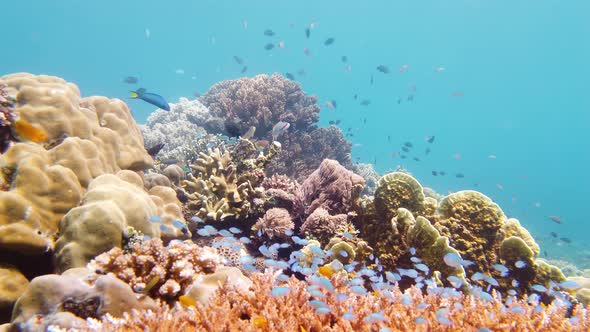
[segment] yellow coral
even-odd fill
[[[377,188],[375,192],[375,209],[378,215],[382,216],[383,219],[388,220],[394,216],[398,208],[405,208],[417,215],[421,215],[424,209],[424,203],[425,197],[420,183],[409,174],[401,172],[394,172],[385,175],[378,180],[377,184]]]

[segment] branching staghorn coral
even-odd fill
[[[424,293],[415,286],[403,292],[398,288],[360,295],[355,294],[352,288],[347,286],[343,277],[336,275],[331,279],[334,291],[324,291],[325,297],[320,299],[314,298],[309,292],[309,283],[292,278],[281,286],[286,291],[273,296],[271,292],[276,286],[273,274],[252,275],[253,284],[251,293],[236,290],[231,284],[225,284],[206,306],[198,303],[194,306],[169,308],[165,305],[155,312],[137,311],[124,314],[122,318],[106,317],[100,320],[88,319],[88,330],[128,331],[137,329],[187,331],[201,330],[220,331],[377,331],[381,328],[391,331],[477,331],[532,330],[541,332],[548,331],[585,331],[590,328],[590,315],[587,310],[579,306],[574,309],[570,318],[563,306],[553,304],[544,309],[536,309],[536,303],[530,304],[523,300],[514,299],[507,307],[497,295],[490,301],[442,288]]]
[[[248,216],[254,207],[254,200],[261,197],[263,190],[260,184],[264,177],[263,169],[267,162],[280,151],[281,147],[280,143],[274,141],[266,155],[261,153],[255,157],[251,156],[256,150],[250,141],[241,140],[233,151],[209,150],[208,153],[200,152],[200,156],[194,164],[190,166],[193,172],[188,174],[188,179],[181,182],[189,201],[187,207],[190,211],[195,213],[201,218],[211,221],[220,221],[230,218],[239,219]]]

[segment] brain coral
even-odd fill
[[[56,243],[56,254],[58,268],[63,271],[69,268],[83,266],[94,257],[115,247],[123,247],[124,232],[130,227],[150,237],[162,237],[166,239],[186,237],[190,235],[184,223],[180,204],[171,188],[157,186],[152,188],[149,193],[144,192],[142,179],[136,173],[129,171],[121,171],[117,175],[107,174],[100,176],[91,182],[80,206],[72,209],[64,216],[59,225],[60,235]]]
[[[497,204],[493,203],[491,199],[476,191],[461,191],[447,196],[440,201],[437,211],[439,221],[434,225],[442,234],[450,239],[452,246],[460,252],[464,258],[474,261],[479,271],[489,271],[492,265],[497,262],[497,254],[504,236],[502,227],[507,218]]]

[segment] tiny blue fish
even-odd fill
[[[348,232],[345,232],[341,235],[345,238],[351,240],[353,240],[353,236],[352,234]]]
[[[260,253],[267,257],[271,257],[272,255],[267,246],[265,245],[261,245],[258,249]]]
[[[516,296],[517,295],[517,291],[513,289],[511,289],[507,291],[508,294],[512,296]]]
[[[521,269],[525,267],[526,265],[527,264],[523,261],[520,260],[515,262],[515,267]]]
[[[413,302],[411,297],[409,295],[405,294],[404,294],[401,299],[401,303],[405,305],[412,305]]]
[[[416,249],[413,247],[411,247],[410,250],[409,249],[411,255],[416,255]]]
[[[566,290],[576,290],[580,288],[581,286],[576,282],[572,280],[568,280],[558,284],[559,287]]]
[[[476,332],[492,332],[492,330],[488,328],[484,327],[479,328]]]
[[[347,298],[348,300],[348,295],[344,293],[339,293],[335,298],[338,302],[342,302],[346,300]]]
[[[159,216],[153,215],[155,216],[150,216],[148,219],[148,221],[156,223],[160,223],[163,222],[163,218]]]
[[[195,222],[196,223],[202,223],[204,222],[203,219],[197,216],[193,216],[192,218],[191,216],[191,221]]]
[[[439,323],[443,325],[448,326],[452,325],[452,322],[447,318],[443,316],[437,316],[436,318]]]
[[[328,305],[324,302],[320,300],[310,300],[308,303],[314,308],[328,307],[326,306]]]
[[[166,111],[170,111],[170,107],[167,101],[161,96],[157,94],[145,92],[148,90],[141,88],[135,91],[131,91],[131,98],[136,99],[140,99],[157,107]]]
[[[292,236],[294,234],[293,230],[289,229],[288,229],[283,233],[287,236]]]
[[[456,276],[450,276],[446,278],[449,282],[454,288],[460,288],[463,284],[463,280],[460,278]]]
[[[455,253],[447,253],[443,258],[445,264],[451,267],[456,268],[460,267],[462,264],[462,258],[458,255]]]
[[[350,289],[354,294],[359,295],[363,295],[367,294],[367,290],[363,287],[358,285],[354,285],[356,286],[351,286]]]
[[[507,276],[509,272],[509,269],[505,266],[501,264],[495,264],[492,266],[496,271],[500,272],[503,277]]]
[[[276,287],[272,289],[270,293],[272,297],[281,297],[286,295],[290,292],[290,288],[288,287]]]
[[[509,311],[510,313],[521,314],[525,314],[526,312],[526,310],[520,306],[517,305],[510,308]]]
[[[317,308],[315,311],[316,314],[321,314],[319,315],[328,314],[331,312],[331,309],[327,307],[319,307],[321,308]]]
[[[245,237],[242,237],[238,240],[242,243],[247,244],[251,243],[251,240],[249,238]]]
[[[426,324],[428,322],[427,319],[424,318],[420,316],[418,317],[414,320],[415,324],[422,325],[422,324]]]
[[[229,230],[231,233],[236,234],[242,233],[242,230],[239,229],[235,227],[230,227]]]
[[[480,272],[476,272],[471,276],[471,280],[476,281],[480,281],[486,279],[487,277],[486,275]]]
[[[428,274],[429,270],[429,267],[426,265],[422,263],[419,263],[414,265],[416,269],[417,269]]]
[[[350,321],[355,319],[355,315],[350,312],[346,312],[348,313],[343,314],[342,319]]]
[[[541,292],[547,292],[548,290],[545,286],[537,284],[534,285],[530,287],[530,288],[534,290],[534,291]]]
[[[163,232],[169,232],[170,230],[170,228],[168,226],[164,225],[160,225],[160,230]]]
[[[227,230],[223,229],[221,230],[219,230],[218,235],[225,237],[233,237],[233,234]]]
[[[182,229],[186,227],[186,225],[182,222],[178,220],[176,220],[172,222],[172,225],[176,227],[177,228]]]
[[[420,258],[413,256],[409,259],[414,263],[420,263],[423,261]]]
[[[364,318],[364,321],[371,324],[374,323],[376,323],[386,321],[386,319],[382,311],[380,311],[376,313],[371,313],[371,314]]]

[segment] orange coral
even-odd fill
[[[579,306],[574,309],[571,318],[566,318],[566,308],[552,305],[541,311],[523,301],[514,301],[506,308],[497,295],[491,302],[458,293],[429,291],[425,296],[420,289],[413,287],[402,293],[399,288],[360,296],[353,295],[344,278],[336,276],[331,279],[335,291],[328,292],[323,300],[329,309],[329,313],[319,315],[310,304],[311,296],[307,289],[308,283],[293,278],[283,285],[290,291],[284,296],[271,296],[271,290],[275,287],[272,274],[253,275],[253,293],[240,292],[226,285],[219,291],[207,306],[184,307],[177,305],[173,308],[163,306],[155,312],[135,312],[124,315],[122,319],[107,317],[101,320],[89,319],[89,323],[93,330],[124,331],[146,330],[159,331],[303,331],[377,331],[381,326],[393,331],[474,331],[481,328],[497,331],[587,331],[590,327],[590,315],[587,310]]]

